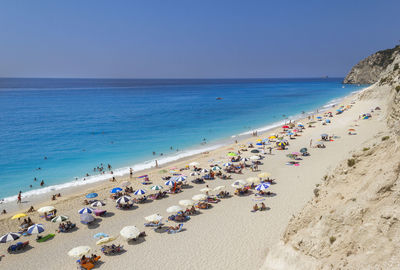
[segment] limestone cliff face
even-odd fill
[[[267,256],[263,269],[268,270],[282,270],[286,269],[303,270],[336,269],[400,269],[400,201],[400,52],[393,53],[390,61],[375,80],[377,82],[358,95],[360,99],[380,100],[382,105],[386,103],[381,116],[387,123],[388,129],[378,134],[361,149],[350,157],[355,164],[349,165],[348,160],[343,161],[332,173],[324,178],[315,193],[315,197],[306,205],[300,213],[291,219],[288,225],[279,245],[271,249]]]
[[[400,45],[392,49],[383,50],[375,53],[362,60],[354,66],[344,79],[343,83],[348,84],[372,84],[378,81],[382,74],[386,69],[393,61],[396,56],[400,54]]]

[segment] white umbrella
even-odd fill
[[[193,206],[195,203],[191,200],[181,200],[180,199],[179,204],[185,207]]]
[[[127,181],[123,181],[120,185],[120,186],[125,187],[132,185],[131,184],[131,182]]]
[[[100,201],[97,201],[91,204],[92,207],[100,207],[105,205],[106,204]]]
[[[123,196],[119,198],[115,201],[119,204],[127,204],[131,199],[131,197],[127,196]]]
[[[46,212],[47,213],[52,211],[55,210],[55,207],[51,206],[44,206],[46,207],[42,207],[37,210],[37,212],[42,214]]]
[[[81,221],[88,223],[93,222],[95,219],[92,215],[88,213],[81,214],[81,218],[80,216]]]
[[[250,159],[253,160],[260,160],[260,156],[253,155],[255,156],[251,156]]]
[[[55,223],[60,223],[65,221],[69,219],[67,216],[59,215],[61,216],[54,217],[51,221]]]
[[[179,206],[175,205],[173,206],[172,206],[166,209],[168,210],[165,210],[169,213],[174,213],[178,212],[183,211],[183,208]]]
[[[79,246],[70,250],[68,253],[69,256],[72,257],[78,258],[83,256],[84,255],[88,254],[91,250],[92,249],[88,246]]]
[[[153,190],[157,191],[163,189],[163,187],[159,185],[154,185],[156,186],[152,186],[151,189],[152,190]]]
[[[250,177],[246,179],[247,183],[251,184],[254,183],[259,183],[261,180],[258,178],[254,177]]]
[[[192,162],[188,165],[193,166],[198,166],[201,165],[197,162]]]
[[[206,188],[201,189],[201,190],[199,191],[204,193],[212,191],[212,189],[206,187]]]
[[[204,169],[201,170],[202,173],[206,173],[210,171],[209,170],[204,168]]]
[[[165,185],[168,186],[174,186],[175,182],[170,180],[169,180],[165,182]]]
[[[31,226],[30,226],[27,231],[29,235],[30,234],[38,234],[43,232],[44,230],[44,226],[41,224],[35,224]]]
[[[127,240],[133,239],[138,237],[140,234],[140,233],[139,229],[135,226],[126,226],[120,231],[120,235]]]
[[[208,196],[204,194],[196,194],[198,195],[194,195],[192,198],[192,200],[197,201],[199,201],[206,200]]]
[[[16,233],[11,232],[9,233],[8,233],[0,237],[0,243],[4,243],[17,240],[21,235],[22,234]]]
[[[159,222],[164,218],[160,215],[158,214],[155,214],[145,217],[145,220],[149,222]]]
[[[239,188],[240,188],[244,187],[247,183],[246,181],[242,180],[236,180],[232,185],[232,187]]]
[[[112,237],[105,237],[101,239],[96,242],[96,245],[101,245],[112,241],[116,239],[117,238],[110,236]]]
[[[216,186],[218,187],[214,188],[214,191],[220,191],[225,189],[225,186]]]

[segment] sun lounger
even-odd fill
[[[41,237],[43,236],[38,236],[36,240],[37,242],[41,243],[46,241],[54,237],[56,235],[54,234],[48,234],[48,235]]]
[[[183,228],[183,224],[181,224],[183,223],[179,224],[179,226],[178,230],[169,229],[167,230],[168,234],[173,234],[181,232]]]

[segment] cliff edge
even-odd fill
[[[373,74],[364,78],[375,78],[376,83],[361,92],[358,97],[361,100],[378,100],[383,105],[381,117],[386,121],[387,129],[375,135],[373,139],[365,143],[364,147],[350,156],[322,179],[320,184],[314,191],[315,197],[295,216],[291,219],[281,239],[280,244],[271,249],[262,268],[270,270],[297,269],[301,270],[334,269],[400,269],[400,201],[400,56],[399,52],[392,52],[390,58],[381,59],[386,67],[382,68],[382,62],[376,69],[372,66],[363,70],[374,70]],[[362,61],[373,63],[383,55],[377,53],[374,59],[370,57]],[[362,70],[356,67],[352,70]]]
[[[396,56],[400,54],[400,45],[399,45],[391,49],[382,50],[375,53],[362,60],[354,66],[344,79],[343,84],[372,84],[378,81],[382,74],[387,68],[391,64],[392,64]]]

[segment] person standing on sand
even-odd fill
[[[312,138],[310,141],[310,149],[312,146]]]
[[[159,161],[155,160],[155,167],[158,168],[158,162]]]
[[[22,192],[21,190],[18,194],[17,201],[17,203],[22,203],[22,194],[21,196]]]

